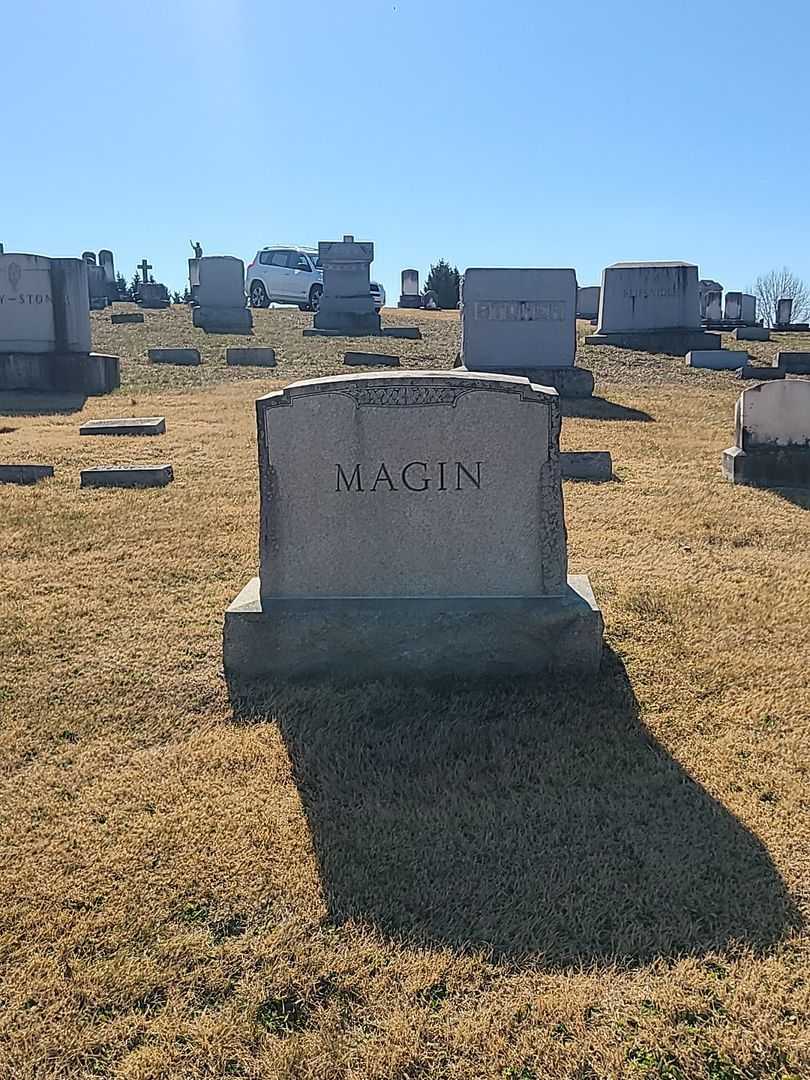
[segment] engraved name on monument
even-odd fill
[[[258,400],[262,500],[261,573],[262,597],[533,596],[560,594],[566,586],[566,558],[558,445],[560,415],[557,394],[512,376],[413,373],[334,377],[295,384]]]

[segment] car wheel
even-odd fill
[[[255,281],[251,284],[250,293],[250,303],[252,308],[264,308],[268,306],[269,302],[265,287],[261,281]]]
[[[317,312],[323,290],[323,286],[319,284],[316,284],[311,287],[309,295],[309,310]]]

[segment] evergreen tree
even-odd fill
[[[140,274],[136,271],[131,281],[129,288],[130,299],[134,300],[138,295],[140,283]]]
[[[118,273],[116,277],[116,287],[119,299],[122,300],[126,300],[131,299],[131,297],[124,274]]]
[[[451,267],[446,260],[442,259],[432,265],[426,281],[425,290],[435,292],[438,298],[439,307],[443,309],[457,308],[459,301],[460,275],[458,267]]]
[[[176,290],[171,293],[171,299],[173,304],[179,304],[183,302],[183,300],[180,293]]]

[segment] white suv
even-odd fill
[[[295,303],[304,311],[313,311],[317,309],[323,289],[323,274],[316,249],[278,245],[261,249],[246,269],[246,285],[251,307],[257,308],[266,307],[271,303]],[[385,304],[385,293],[381,284],[371,281],[370,288],[376,310],[380,310]]]

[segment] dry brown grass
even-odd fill
[[[258,716],[232,710],[221,674],[221,614],[257,565],[257,493],[252,401],[281,381],[340,370],[341,343],[302,341],[298,313],[258,312],[256,342],[276,345],[282,362],[276,372],[227,371],[218,360],[224,344],[190,329],[187,311],[148,314],[145,327],[112,327],[96,313],[96,346],[124,356],[124,390],[89,402],[80,417],[166,413],[168,434],[153,440],[79,439],[79,416],[0,418],[0,458],[54,462],[57,477],[31,488],[0,487],[2,786],[0,1075],[18,1080],[64,1077],[166,1078],[229,1077],[518,1080],[609,1077],[718,1080],[803,1077],[810,1071],[807,918],[810,875],[807,778],[809,548],[807,511],[800,497],[731,487],[720,476],[720,451],[732,441],[732,408],[741,384],[725,373],[687,372],[679,360],[582,349],[606,405],[569,407],[562,437],[567,448],[610,448],[619,479],[606,485],[566,484],[571,570],[589,572],[605,611],[609,649],[596,686],[304,687],[279,693]],[[172,461],[178,479],[164,491],[80,491],[77,471],[86,464],[135,460]],[[388,317],[423,325],[425,341],[387,343],[412,364],[450,366],[457,346],[456,319],[403,312]],[[206,363],[199,371],[145,364],[148,344],[204,343]]]

